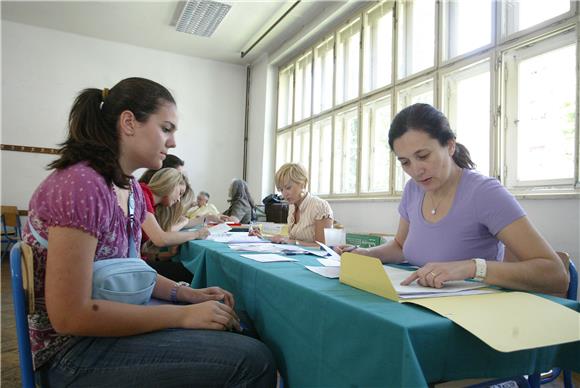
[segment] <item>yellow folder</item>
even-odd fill
[[[544,298],[524,292],[506,292],[476,295],[449,296],[401,300],[384,269],[379,259],[345,252],[341,258],[340,282],[341,282],[397,302],[408,302],[425,307],[455,322],[493,348],[502,352],[508,352],[580,341],[580,313]]]

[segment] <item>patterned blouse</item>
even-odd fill
[[[111,185],[107,185],[103,177],[84,162],[81,162],[63,169],[54,171],[41,183],[32,196],[29,206],[29,221],[42,238],[48,239],[48,228],[56,226],[79,229],[98,239],[95,260],[117,257],[128,257],[127,219],[118,203],[116,195]],[[39,244],[30,232],[29,223],[24,226],[23,240],[32,247],[34,259],[34,280],[35,312],[28,317],[34,368],[38,369],[54,355],[71,344],[74,337],[57,334],[51,324],[46,309],[44,292],[47,250]],[[132,232],[136,242],[136,246],[140,246],[141,236],[141,226],[146,214],[143,193],[133,178],[131,183],[135,201],[135,223]]]
[[[318,197],[314,196],[307,192],[306,195],[299,206],[300,216],[299,222],[295,224],[295,205],[290,206],[287,219],[289,235],[289,238],[307,242],[315,242],[315,221],[325,219],[333,219],[333,212],[328,202]]]

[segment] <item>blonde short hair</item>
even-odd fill
[[[286,163],[280,167],[276,173],[275,178],[276,187],[281,191],[282,187],[290,181],[295,183],[300,184],[306,187],[308,183],[308,174],[306,170],[302,165],[295,163]]]

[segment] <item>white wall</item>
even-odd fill
[[[180,119],[176,139],[178,146],[172,152],[186,161],[186,170],[195,190],[207,190],[212,196],[212,201],[221,211],[227,207],[227,189],[232,178],[241,177],[242,172],[245,89],[245,67],[189,57],[25,25],[2,20],[2,143],[55,148],[66,137],[66,119],[73,100],[80,90],[87,87],[110,88],[121,79],[133,76],[149,78],[166,86],[176,98]],[[34,189],[47,173],[44,167],[53,157],[49,155],[2,151],[2,203],[15,205],[27,210],[29,199]]]

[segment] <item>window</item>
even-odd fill
[[[391,99],[389,95],[366,103],[363,107],[363,117],[361,141],[361,192],[371,193],[372,192],[385,192],[389,191],[390,150],[388,143],[388,133],[391,120]]]
[[[409,179],[388,147],[388,132],[393,116],[403,108],[418,102],[434,105],[446,115],[458,141],[467,147],[478,172],[495,177],[515,193],[580,193],[580,156],[578,102],[580,3],[570,0],[447,0],[380,0],[364,6],[339,24],[336,30],[302,40],[317,42],[310,47],[299,47],[295,56],[279,67],[278,94],[277,149],[276,163],[298,161],[309,167],[310,191],[328,197],[395,197],[400,195]]]
[[[277,136],[276,149],[276,170],[284,164],[292,160],[291,155],[292,157],[292,132],[288,131],[287,132],[281,133]]]
[[[336,103],[340,104],[346,101],[356,98],[359,94],[359,82],[360,32],[361,25],[360,18],[358,18],[337,32],[337,48],[336,71]]]
[[[311,104],[312,100],[311,96],[312,88],[312,53],[310,51],[296,62],[295,73],[295,110],[294,121],[297,122],[303,120],[311,115]]]
[[[365,13],[364,46],[364,73],[363,92],[368,92],[387,85],[391,83],[392,61],[392,31],[393,3],[382,2]]]
[[[567,33],[517,48],[506,53],[506,107],[507,111],[506,124],[506,155],[508,167],[506,173],[507,184],[511,187],[537,185],[549,185],[572,184],[574,176],[576,96],[576,49],[575,30]]]
[[[406,88],[401,90],[398,95],[397,112],[408,106],[418,103],[434,104],[433,99],[433,80],[430,80],[409,86]],[[400,163],[395,163],[395,174],[396,179],[395,184],[395,190],[398,192],[402,192],[406,183],[410,178],[403,170]]]
[[[332,121],[331,117],[326,117],[313,123],[312,132],[312,146],[310,176],[310,190],[314,193],[320,195],[326,195],[330,194],[331,167],[332,155]]]
[[[310,129],[308,125],[297,128],[293,133],[292,161],[295,163],[299,163],[303,165],[307,170],[309,169],[310,147]]]
[[[491,113],[490,100],[490,61],[486,61],[464,67],[444,75],[443,80],[443,99],[442,103],[443,111],[449,119],[451,128],[456,134],[458,142],[466,146],[470,152],[471,158],[476,164],[476,169],[483,174],[490,175],[490,117]]]
[[[445,37],[443,41],[444,45],[444,59],[453,58],[487,45],[491,43],[492,35],[492,11],[494,3],[489,0],[471,0],[467,2],[456,0],[442,2],[444,9],[444,19]]]
[[[399,11],[398,36],[398,78],[401,79],[433,66],[434,62],[435,34],[435,0],[416,0],[408,1],[398,2]]]
[[[505,0],[501,2],[503,9],[503,35],[508,36],[553,18],[559,15],[566,13],[570,10],[570,0],[552,0],[548,3],[543,0]]]
[[[294,66],[289,66],[280,72],[279,76],[278,95],[278,128],[282,128],[291,124],[293,111],[292,107],[293,95],[294,75],[293,77]]]
[[[314,48],[314,78],[313,83],[314,87],[313,94],[313,113],[316,114],[331,108],[333,103],[333,87],[334,65],[334,37],[330,37]]]
[[[355,108],[335,114],[334,137],[333,184],[333,193],[340,194],[350,194],[355,193],[356,185],[357,167],[358,129],[358,109]]]

